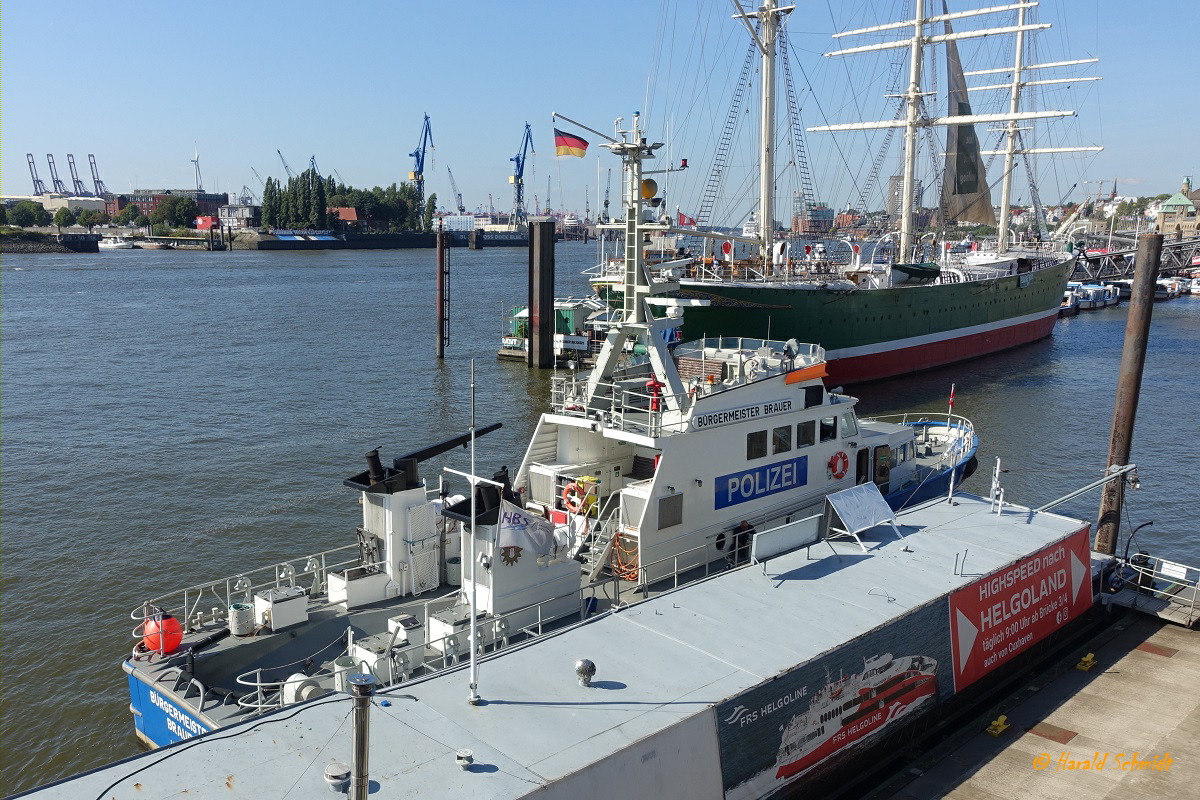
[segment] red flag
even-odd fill
[[[678,218],[680,226],[695,226],[697,223],[695,218],[689,217],[685,215],[681,212],[678,212]]]

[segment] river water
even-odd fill
[[[138,753],[120,661],[133,645],[131,611],[147,598],[189,584],[352,542],[360,514],[355,495],[340,480],[364,469],[363,453],[380,445],[385,459],[466,431],[469,424],[470,362],[475,357],[478,424],[502,420],[504,428],[478,442],[479,471],[517,464],[548,395],[549,374],[495,359],[502,315],[524,299],[528,253],[518,248],[451,252],[451,342],[444,363],[434,359],[434,267],[432,251],[274,253],[117,251],[88,255],[5,255],[2,264],[2,438],[3,568],[2,743],[7,762],[0,793],[12,792]],[[1120,306],[1061,321],[1051,339],[1007,353],[859,389],[862,412],[944,411],[951,382],[958,386],[955,411],[973,419],[981,436],[980,469],[964,488],[985,493],[995,456],[1003,457],[1007,499],[1033,506],[1097,478],[1104,467],[1126,313]],[[1200,565],[1200,539],[1193,524],[1199,502],[1195,384],[1200,372],[1200,296],[1156,304],[1133,455],[1144,487],[1129,497],[1132,523],[1156,522],[1139,534],[1140,544],[1167,558]],[[557,294],[587,294],[580,272],[594,261],[596,245],[571,242],[558,246]],[[1094,492],[1059,511],[1094,520],[1099,496]],[[429,477],[442,465],[467,468],[465,451],[426,466]]]

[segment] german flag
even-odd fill
[[[556,151],[556,155],[561,156],[569,156],[584,157],[589,143],[581,137],[567,133],[555,128],[554,135]]]

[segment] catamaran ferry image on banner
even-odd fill
[[[937,661],[927,656],[894,658],[890,653],[865,659],[863,673],[831,680],[814,696],[806,712],[792,718],[785,728],[778,757],[777,778],[787,781],[798,777],[834,753],[870,738],[926,701],[935,698]]]

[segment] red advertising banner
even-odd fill
[[[1012,659],[1086,611],[1092,603],[1090,556],[1090,529],[1085,527],[1068,538],[1032,554],[1013,565],[997,571],[951,594],[949,603],[955,691],[961,690]]]

